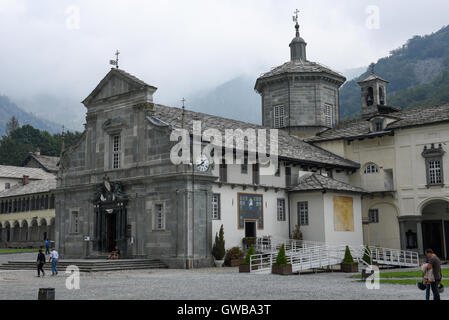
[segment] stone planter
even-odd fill
[[[353,263],[355,264],[341,264],[341,271],[347,273],[357,273],[358,271],[358,263]]]
[[[239,272],[242,273],[250,273],[250,265],[240,264],[239,267]],[[258,267],[256,266],[252,266],[252,270],[258,270]]]
[[[284,275],[291,275],[293,274],[292,269],[292,265],[281,266],[277,266],[273,265],[272,268],[272,272],[273,274]]]
[[[231,259],[231,267],[237,267],[241,265],[243,262],[244,264],[244,259]]]
[[[215,265],[218,269],[219,268],[223,267],[224,263],[224,260],[215,260]]]

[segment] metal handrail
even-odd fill
[[[324,267],[341,263],[344,257],[346,245],[336,245],[309,241],[297,240],[282,240],[276,239],[258,238],[256,243],[259,253],[250,257],[250,270],[254,273],[264,273],[271,272],[271,268],[277,257],[278,250],[283,243],[288,261],[292,264],[293,271]],[[415,252],[396,249],[380,248],[372,246],[368,247],[371,260],[381,264],[404,266],[419,266],[419,255]],[[367,265],[369,264],[362,259],[366,251],[366,246],[348,246],[354,259]]]

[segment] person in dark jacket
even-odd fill
[[[45,255],[43,254],[42,249],[40,249],[37,258],[37,269],[38,275],[36,276],[40,277],[40,272],[42,272],[42,276],[45,276],[45,271],[44,273],[43,267],[46,261]]]

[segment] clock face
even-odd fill
[[[196,167],[199,171],[204,172],[208,171],[210,166],[210,163],[208,158],[205,155],[201,155],[196,162]]]

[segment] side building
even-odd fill
[[[423,255],[426,248],[432,248],[441,258],[449,259],[449,197],[448,174],[449,159],[447,155],[447,146],[449,142],[449,104],[401,110],[387,105],[386,87],[388,82],[375,74],[373,69],[371,76],[359,83],[362,90],[362,119],[345,122],[335,128],[326,130],[306,140],[333,153],[357,162],[361,164],[361,170],[349,178],[350,183],[370,191],[370,196],[363,198],[364,242],[370,245],[416,251]]]
[[[36,248],[41,247],[46,239],[54,242],[55,210],[55,197],[52,191],[56,186],[56,176],[39,168],[4,166],[0,166],[0,185],[5,189],[0,192],[0,247],[17,248]]]

